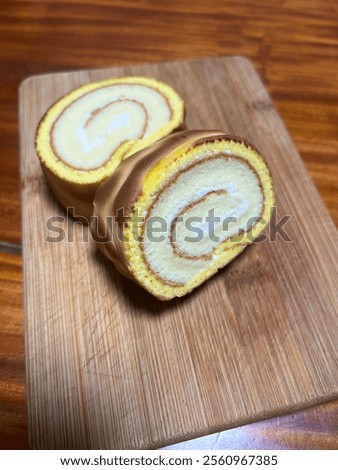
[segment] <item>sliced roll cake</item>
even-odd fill
[[[112,79],[86,85],[76,89],[62,98],[49,109],[39,124],[36,137],[36,150],[50,186],[62,205],[73,209],[74,215],[89,218],[92,214],[92,203],[95,192],[100,183],[112,174],[123,159],[169,134],[183,123],[184,115],[184,104],[178,94],[169,86],[152,78],[138,77],[113,78]]]
[[[176,296],[180,297],[191,291],[213,275],[237,256],[259,235],[268,223],[274,202],[274,193],[271,177],[264,159],[253,146],[243,139],[228,136],[218,131],[186,131],[172,135],[146,149],[142,150],[121,164],[117,170],[97,191],[94,202],[94,215],[92,225],[93,236],[102,252],[110,259],[123,274],[135,281],[159,299],[167,300]]]

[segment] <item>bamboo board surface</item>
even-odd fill
[[[20,91],[21,164],[24,262],[24,288],[27,370],[27,386],[30,441],[32,448],[153,448],[330,400],[338,395],[337,320],[337,237],[336,230],[290,138],[263,85],[250,63],[243,58],[233,57],[147,65],[36,76],[24,81]],[[70,220],[59,225],[66,232],[65,240],[57,244],[44,241],[49,232],[46,224],[49,217],[65,215],[46,186],[34,148],[35,129],[46,109],[60,97],[74,88],[90,81],[131,74],[152,76],[171,84],[186,101],[186,128],[218,128],[248,139],[265,155],[273,175],[277,197],[277,220],[288,214],[293,216],[284,227],[291,241],[269,239],[250,247],[230,265],[192,294],[184,298],[164,303],[155,299],[118,273],[108,261],[96,251],[88,236],[88,230]]]

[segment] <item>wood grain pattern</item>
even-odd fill
[[[0,449],[28,449],[25,397],[24,358],[21,293],[22,289],[21,257],[17,255],[1,253],[0,299],[1,303],[0,314],[1,333],[0,364]],[[337,449],[337,422],[338,400],[325,404],[284,416],[225,431],[207,438],[208,442],[198,443],[200,448],[211,448],[216,444],[217,449],[276,449],[280,448],[313,449]]]
[[[27,448],[27,431],[25,397],[24,345],[23,336],[22,291],[21,256],[0,252],[0,297],[1,301],[0,316],[0,428],[0,449]]]
[[[337,298],[334,280],[337,240],[336,231],[266,91],[249,62],[241,58],[222,58],[200,61],[160,64],[39,76],[26,81],[21,88],[21,157],[22,167],[24,264],[29,412],[32,447],[42,448],[149,448],[282,413],[334,398],[338,392],[336,355],[333,325],[337,323]],[[83,228],[77,224],[67,224],[66,233],[73,232],[73,242],[49,243],[44,242],[47,217],[62,214],[48,190],[36,157],[33,143],[37,123],[50,104],[73,88],[91,80],[126,74],[145,74],[164,80],[176,88],[187,102],[187,128],[218,128],[247,138],[265,154],[276,185],[278,216],[293,215],[287,230],[293,242],[269,241],[251,247],[236,261],[191,296],[165,304],[152,298],[138,287],[120,276],[111,265],[97,253],[91,243],[83,243]]]
[[[270,449],[274,450],[279,449],[331,449],[336,450],[338,441],[337,428],[338,401],[335,401],[284,416],[262,421],[189,441],[173,445],[168,447],[170,449],[188,449],[192,450],[199,449],[227,450],[242,449]]]
[[[2,169],[0,173],[0,240],[4,242],[21,243],[18,161],[17,90],[21,80],[29,75],[58,70],[119,65],[194,57],[238,54],[249,56],[259,71],[271,94],[334,221],[338,223],[338,207],[337,160],[338,83],[337,79],[338,39],[336,30],[337,0],[287,0],[262,3],[256,0],[212,1],[194,0],[193,5],[187,0],[157,1],[93,0],[79,3],[72,0],[64,0],[56,4],[50,0],[2,0],[0,11],[0,149]],[[297,447],[300,441],[305,448],[329,448],[334,428],[329,424],[336,421],[337,411],[333,403],[295,414],[288,418],[264,422],[261,433],[255,433],[255,444],[245,437],[251,426],[246,427],[246,434],[230,430],[225,433],[239,446],[250,448],[254,445],[259,446],[262,435],[270,436],[271,442],[277,442],[282,431],[286,433],[289,448]],[[16,436],[10,441],[19,448],[27,447],[27,439],[23,431],[24,382],[22,349],[18,348],[15,360],[11,361],[10,371],[2,363],[0,371],[0,448],[5,447],[9,436]],[[0,346],[2,358],[13,357],[13,342],[7,338],[15,338],[19,345],[24,343],[17,329],[22,295],[19,287],[15,295],[7,288],[8,280],[7,260],[1,272],[0,320],[2,341]],[[17,389],[11,400],[12,406],[7,408],[7,389]],[[20,251],[18,246],[12,247],[2,243],[0,249]],[[17,265],[18,286],[20,275],[18,258]],[[146,14],[148,27],[143,27]]]

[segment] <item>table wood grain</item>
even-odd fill
[[[2,0],[0,12],[0,143],[2,170],[0,174],[0,293],[0,448],[27,448],[25,400],[21,257],[20,252],[21,239],[18,164],[17,90],[19,83],[29,75],[60,70],[102,67],[220,55],[244,55],[252,60],[266,85],[334,221],[338,221],[337,157],[338,153],[338,46],[337,23],[338,8],[336,0],[280,0],[263,4],[257,0],[220,1],[186,0],[166,2],[150,1],[64,0],[57,2],[42,0]],[[238,448],[337,448],[337,401],[287,416],[246,426],[240,430],[230,430],[223,433],[224,449],[229,443]]]

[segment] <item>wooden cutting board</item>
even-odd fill
[[[22,84],[20,92],[21,165],[28,407],[30,439],[32,448],[152,448],[280,414],[338,397],[337,318],[337,236],[335,228],[267,92],[249,61],[239,57],[231,57],[54,74],[31,77]],[[186,125],[188,129],[214,128],[245,137],[265,155],[274,179],[277,197],[277,223],[286,215],[293,216],[283,227],[291,241],[287,241],[271,227],[268,239],[245,250],[239,258],[192,294],[181,299],[168,302],[158,301],[118,273],[110,262],[96,251],[85,228],[71,220],[59,221],[57,225],[64,231],[65,239],[58,243],[45,242],[46,237],[59,235],[48,229],[48,218],[64,214],[47,187],[34,148],[34,138],[37,124],[49,106],[72,89],[90,81],[131,74],[152,76],[171,84],[186,101]]]

